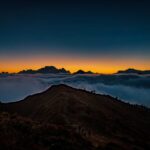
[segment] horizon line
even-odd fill
[[[33,70],[31,71],[36,71],[42,68],[49,67],[54,67],[59,70],[60,69],[66,69],[64,70],[68,71],[70,72],[68,73],[73,74],[81,70],[85,72],[92,72],[94,74],[114,74],[120,72],[118,71],[123,71],[127,70],[132,69],[140,71],[149,71],[150,69],[145,69],[147,70],[143,69],[140,69],[132,67],[129,67],[125,69],[118,69],[117,71],[110,73],[99,72],[95,72],[91,70],[86,71],[85,69],[80,69],[82,68],[75,70],[77,71],[70,71],[71,70],[64,68],[66,67],[57,67],[53,65],[48,66],[48,65],[41,67],[37,69],[30,68],[26,69],[24,69],[17,71],[3,71],[3,69],[0,73],[16,74],[17,74],[22,71]]]

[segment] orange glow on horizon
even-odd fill
[[[129,68],[133,68],[143,70],[149,70],[150,62],[145,60],[145,61],[142,60],[140,61],[136,59],[128,59],[124,58],[120,60],[121,59],[109,58],[86,58],[76,57],[58,56],[30,56],[26,57],[15,57],[7,59],[7,58],[0,59],[0,72],[4,71],[5,72],[15,73],[20,71],[22,70],[31,69],[35,70],[45,66],[54,66],[58,68],[64,68],[72,73],[80,69],[84,70],[85,71],[92,71],[96,73],[100,73],[111,74],[116,72],[119,70],[123,70]]]

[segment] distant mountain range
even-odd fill
[[[77,70],[79,71],[72,73],[75,74],[95,74],[91,71],[86,71],[88,72],[81,70]]]
[[[37,70],[27,69],[29,70],[23,70],[18,73],[21,74],[31,74],[40,73],[45,74],[52,73],[56,74],[57,73],[61,73],[70,74],[70,71],[66,70],[63,68],[59,69],[53,66],[46,66]]]
[[[126,70],[121,70],[116,73],[119,74],[125,74],[123,73],[128,74],[150,74],[150,70],[147,70],[143,71],[130,68]]]
[[[0,112],[7,112],[11,114],[17,114],[26,118],[25,120],[33,120],[31,121],[25,121],[22,118],[18,119],[13,116],[6,114],[1,117],[0,129],[3,134],[0,138],[0,143],[1,147],[13,146],[20,147],[19,140],[21,140],[22,147],[26,146],[26,149],[30,149],[34,150],[39,148],[41,150],[50,149],[54,150],[58,149],[65,150],[109,150],[107,149],[116,150],[131,150],[135,149],[146,150],[150,149],[150,110],[144,107],[136,105],[131,105],[123,102],[115,98],[108,96],[97,94],[93,91],[89,92],[82,90],[72,88],[66,85],[60,84],[51,87],[44,92],[29,96],[23,100],[18,102],[3,104],[2,102],[0,105]],[[13,141],[8,139],[13,136]],[[22,134],[26,134],[23,137]],[[27,148],[28,145],[31,148]]]
[[[54,74],[61,73],[66,74],[70,74],[72,73],[68,70],[67,70],[64,68],[59,69],[54,66],[46,66],[39,69],[35,70],[30,69],[19,71],[18,74],[37,74],[35,73],[47,74],[51,73]],[[142,74],[142,75],[146,74],[150,74],[150,70],[144,70],[144,71],[131,68],[124,70],[120,70],[116,73],[114,74]],[[90,71],[86,71],[79,69],[79,70],[71,74],[95,74],[94,72]],[[12,74],[7,73],[9,72],[1,72],[0,74],[4,76],[9,74],[10,75],[14,75]]]
[[[21,74],[34,74],[39,73],[46,74],[51,73],[55,74],[60,73],[67,74],[71,74],[70,71],[67,70],[63,68],[59,69],[54,66],[46,66],[37,70],[27,69],[29,70],[23,70],[18,73]],[[89,71],[86,72],[82,70],[79,70],[76,72],[72,74],[93,74],[93,72]]]

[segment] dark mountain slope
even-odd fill
[[[7,113],[0,113],[0,149],[3,150],[61,150],[92,150],[92,147],[90,143],[86,141],[77,134],[70,128],[67,128],[63,126],[51,124],[41,124],[31,120],[27,118],[21,117],[17,115],[11,115]]]
[[[46,91],[45,92],[30,96],[19,102],[4,104],[0,105],[3,111],[7,111],[11,113],[17,113],[20,115],[31,118],[34,120],[39,121],[43,123],[51,123],[66,126],[73,129],[78,133],[85,139],[91,142],[95,147],[99,147],[103,148],[108,147],[113,147],[116,149],[128,149],[128,150],[137,148],[142,149],[150,149],[150,129],[149,131],[150,123],[150,110],[146,108],[138,106],[132,105],[127,104],[117,100],[109,96],[100,95],[92,93],[82,90],[75,89],[65,85],[56,85],[58,86],[53,86]]]

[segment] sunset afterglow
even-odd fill
[[[83,2],[65,2],[61,1],[58,3],[49,1],[40,3],[35,1],[28,1],[18,1],[2,2],[0,9],[1,24],[0,25],[0,71],[17,72],[24,69],[37,69],[46,66],[54,66],[58,68],[64,68],[73,72],[81,69],[86,71],[90,70],[99,73],[113,73],[119,70],[133,68],[143,70],[150,70],[150,21],[149,17],[150,13],[149,5],[142,1],[137,3],[133,2],[119,1],[114,2],[112,1],[97,1],[93,2],[89,1]]]
[[[135,68],[143,70],[149,69],[150,63],[148,60],[144,59],[137,60],[139,59],[137,58],[121,58],[121,60],[114,57],[115,58],[109,57],[102,57],[98,56],[92,57],[72,56],[71,55],[61,56],[53,55],[55,56],[46,55],[40,56],[42,55],[31,55],[29,56],[25,55],[21,56],[21,54],[18,58],[18,56],[10,57],[8,58],[3,56],[0,60],[1,67],[0,70],[5,72],[7,71],[12,73],[13,72],[17,72],[26,69],[38,69],[45,66],[52,66],[50,65],[60,68],[64,68],[71,71],[72,73],[80,69],[85,70],[83,71],[88,71],[90,70],[96,73],[114,73],[119,70],[123,70],[129,68]]]

